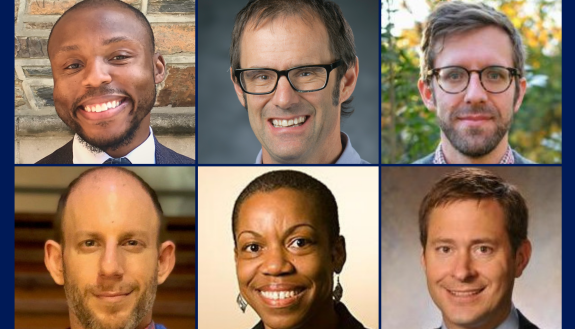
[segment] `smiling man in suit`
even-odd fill
[[[161,54],[154,52],[155,46],[153,32],[149,23],[142,13],[130,5],[118,0],[85,0],[78,3],[65,12],[54,25],[48,41],[48,52],[54,80],[54,104],[57,113],[64,123],[75,132],[74,139],[37,163],[40,164],[131,164],[192,164],[194,160],[175,152],[159,143],[150,126],[150,113],[156,100],[156,84],[163,82],[167,67]]]
[[[486,170],[471,168],[465,168],[449,174],[436,183],[422,201],[419,214],[420,238],[423,250],[421,257],[421,262],[426,274],[429,293],[442,314],[443,320],[442,329],[538,329],[513,305],[512,296],[515,279],[520,277],[529,262],[531,254],[531,243],[527,237],[528,225],[528,210],[524,199],[516,188],[499,177]]]

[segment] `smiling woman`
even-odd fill
[[[222,197],[222,189],[218,187],[220,180],[233,185],[234,193],[224,197],[226,201],[235,202],[233,209],[226,217],[232,219],[233,239],[226,239],[233,250],[233,261],[225,262],[224,252],[218,259],[218,264],[235,264],[236,277],[221,277],[211,261],[200,252],[199,280],[202,284],[198,318],[200,327],[273,328],[360,328],[377,326],[377,309],[371,309],[377,304],[377,294],[368,293],[377,286],[377,266],[371,267],[377,257],[376,211],[377,199],[354,203],[352,197],[341,190],[342,185],[348,186],[350,178],[365,184],[364,188],[377,190],[377,184],[369,183],[376,171],[345,168],[322,168],[323,174],[317,176],[333,185],[334,193],[321,182],[305,173],[291,170],[265,171],[254,169],[225,168],[226,174],[219,168],[201,168],[199,186],[211,186],[200,191],[202,202],[198,205],[201,218],[214,218],[204,206],[213,200],[211,191],[217,191]],[[207,249],[220,243],[201,235],[198,244]],[[358,273],[365,274],[360,285],[352,279]],[[236,299],[236,309],[230,309],[229,318],[226,306]],[[199,224],[221,226],[222,222],[214,223],[210,220]],[[246,182],[246,176],[254,178],[256,173],[264,173],[250,182]],[[346,238],[340,234],[340,211],[343,219],[341,231],[346,233]],[[345,201],[339,208],[334,194]],[[216,231],[205,225],[200,232]],[[218,286],[210,286],[209,281],[218,282]],[[215,312],[226,316],[214,317]],[[357,221],[349,221],[355,214]],[[237,286],[228,281],[237,281]],[[253,310],[258,317],[251,316]],[[346,177],[339,180],[334,177]]]

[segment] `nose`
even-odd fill
[[[465,252],[457,255],[454,261],[454,266],[452,276],[461,282],[467,282],[473,279],[477,274],[475,270],[473,260],[469,253]]]
[[[289,254],[285,249],[280,246],[276,247],[272,247],[270,246],[264,255],[264,259],[261,268],[263,274],[273,276],[279,276],[288,274],[293,273],[294,269],[294,265],[290,259]]]
[[[103,253],[101,256],[100,263],[99,276],[105,278],[121,278],[123,275],[123,256],[119,250],[118,246],[115,242],[111,242],[107,244]]]
[[[282,109],[289,109],[293,105],[298,102],[298,97],[297,92],[291,86],[288,80],[285,76],[280,77],[275,91],[272,100],[274,105]]]
[[[487,91],[483,87],[481,83],[480,77],[478,72],[473,72],[469,74],[471,74],[469,83],[465,92],[465,102],[470,105],[486,103],[487,99]]]
[[[98,87],[102,84],[109,84],[112,80],[109,70],[108,65],[102,60],[96,58],[88,64],[86,66],[83,73],[84,74],[82,82],[82,85],[86,87]]]

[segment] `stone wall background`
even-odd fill
[[[15,64],[15,164],[34,163],[63,145],[71,139],[73,132],[57,117],[52,98],[53,83],[47,51],[47,40],[52,27],[62,13],[81,0],[15,0],[14,20],[15,24],[15,46],[14,50]],[[143,12],[151,24],[156,40],[156,48],[164,57],[167,67],[165,81],[157,86],[157,97],[155,106],[152,112],[151,123],[154,133],[160,142],[179,153],[195,159],[195,0],[122,0]]]

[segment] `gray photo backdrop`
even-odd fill
[[[420,202],[435,182],[446,173],[458,169],[455,167],[385,167],[381,169],[381,328],[392,329],[414,328],[425,329],[438,328],[441,324],[441,314],[429,296],[424,273],[420,265],[421,246],[419,241],[418,214]],[[519,188],[527,203],[530,215],[529,230],[528,234],[533,246],[530,262],[520,278],[516,279],[513,298],[516,307],[532,322],[541,328],[562,328],[562,249],[561,213],[562,195],[561,167],[484,167],[496,173]]]
[[[198,70],[197,83],[198,88],[196,113],[198,122],[196,129],[198,141],[198,162],[202,164],[253,164],[261,146],[250,127],[247,113],[238,100],[230,78],[229,48],[231,41],[231,34],[235,16],[248,1],[220,0],[217,1],[198,1],[197,19],[196,23],[198,36],[197,53],[196,61]],[[378,0],[336,0],[342,10],[354,33],[357,53],[359,60],[359,78],[353,95],[354,99],[352,104],[356,111],[350,117],[342,121],[341,129],[350,136],[353,146],[363,159],[371,163],[379,163],[379,135],[380,117],[379,113],[380,41],[379,21],[380,17],[380,5]]]

